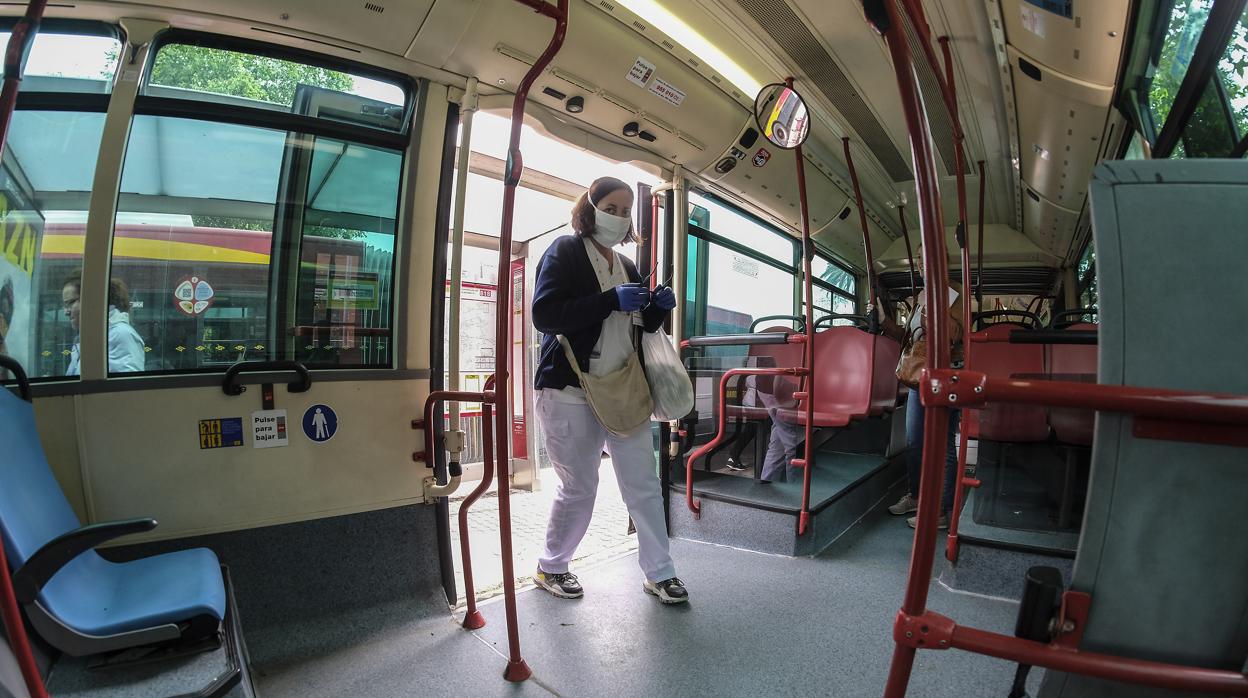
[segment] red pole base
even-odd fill
[[[485,626],[486,622],[483,615],[478,611],[474,610],[466,615],[461,626],[468,630],[476,630]]]
[[[798,535],[804,535],[809,528],[810,518],[810,511],[801,511],[799,517]]]
[[[959,545],[958,537],[954,535],[949,535],[947,538],[945,555],[947,560],[955,564],[958,560]]]
[[[524,660],[517,660],[519,661],[509,662],[504,674],[504,677],[507,681],[517,683],[525,681],[532,676],[531,670]]]

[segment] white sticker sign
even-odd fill
[[[656,77],[648,90],[657,95],[675,106],[680,106],[685,98],[686,94],[674,86],[662,79]]]
[[[1021,19],[1023,27],[1040,38],[1045,38],[1046,34],[1044,17],[1040,11],[1032,8],[1020,6]]]
[[[644,89],[653,75],[655,70],[655,65],[642,57],[638,56],[626,76],[629,81]]]
[[[264,448],[283,447],[289,444],[287,429],[287,412],[283,409],[277,410],[263,410],[252,412],[252,419],[253,447],[258,448]]]

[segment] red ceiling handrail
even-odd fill
[[[494,432],[497,437],[495,457],[498,491],[505,603],[509,640],[509,663],[504,675],[507,680],[517,682],[525,680],[531,676],[531,671],[520,655],[511,535],[509,487],[510,481],[509,441],[511,414],[508,403],[511,388],[510,379],[512,304],[512,285],[510,281],[510,260],[516,192],[523,170],[520,140],[527,94],[537,78],[546,68],[562,46],[567,31],[569,0],[559,0],[556,8],[541,0],[516,0],[557,22],[555,30],[546,48],[527,72],[518,86],[513,100],[507,160],[504,175],[504,186],[497,276],[498,284],[495,342],[496,351],[495,372],[497,403]]]
[[[5,76],[0,95],[0,155],[3,154],[29,50],[37,34],[46,5],[46,0],[32,0],[28,5],[25,15],[14,24],[5,55]],[[2,542],[0,544],[0,611],[10,644],[17,660],[28,692],[34,698],[46,698],[48,694],[37,663],[34,657],[12,586],[9,569]]]

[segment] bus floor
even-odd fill
[[[611,460],[604,455],[599,472],[600,482],[592,520],[572,563],[574,567],[586,567],[637,549],[636,536],[628,533],[629,515],[620,495]],[[559,480],[552,469],[542,470],[541,489],[534,491],[511,489],[511,503],[514,565],[517,588],[532,584],[534,572],[543,549],[549,513]],[[497,490],[496,481],[469,509],[469,531],[476,595],[479,601],[502,594],[502,575]],[[462,553],[460,538],[458,513],[465,497],[479,483],[471,482],[462,485],[456,497],[451,498],[450,519],[452,550],[455,563],[458,608],[465,604]]]
[[[635,553],[576,570],[587,592],[582,600],[561,600],[532,587],[518,593],[518,610],[522,647],[534,677],[518,686],[503,681],[507,643],[502,597],[481,605],[488,625],[475,633],[460,629],[449,612],[413,615],[415,609],[390,606],[345,612],[307,628],[319,638],[300,638],[308,646],[279,665],[269,663],[257,670],[257,687],[262,696],[552,695],[685,696],[785,695],[870,696],[882,693],[893,648],[891,628],[905,582],[913,531],[883,510],[889,498],[819,556],[810,559],[773,556],[682,540],[671,541],[679,573],[692,593],[689,605],[667,607],[643,593]],[[958,651],[929,651],[918,654],[908,695],[935,698],[946,696],[995,698],[1007,693],[1015,667],[999,660]],[[952,592],[934,581],[929,606],[963,623],[1003,633],[1012,632],[1018,605],[1012,602]],[[1034,670],[1029,683],[1032,696],[1043,672]]]

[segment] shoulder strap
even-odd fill
[[[563,348],[566,358],[578,380],[582,378],[582,373],[579,364],[567,338],[563,335],[557,335],[557,338]]]

